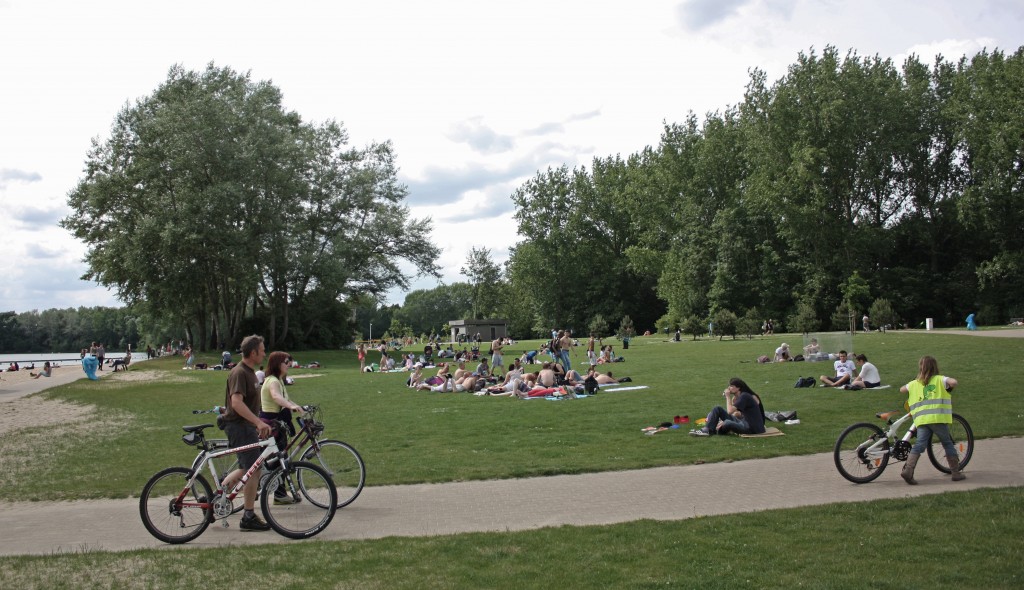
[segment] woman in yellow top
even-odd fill
[[[273,420],[281,420],[287,425],[288,433],[281,429],[276,432],[275,437],[278,448],[283,450],[287,442],[287,436],[296,434],[292,422],[292,413],[296,412],[301,415],[303,411],[301,407],[290,400],[285,385],[285,379],[292,362],[291,356],[285,352],[275,351],[268,356],[266,366],[266,376],[261,389],[261,410],[258,417],[273,425]],[[278,504],[289,504],[296,502],[280,485],[275,491],[274,502]]]
[[[926,355],[919,360],[919,372],[916,379],[901,387],[900,391],[908,395],[908,403],[917,431],[917,437],[906,462],[901,475],[908,484],[915,485],[914,472],[917,462],[930,443],[932,434],[937,435],[946,453],[947,461],[952,473],[952,481],[959,481],[965,479],[960,469],[957,451],[948,428],[952,423],[952,402],[950,393],[958,384],[956,379],[940,375],[936,359]]]

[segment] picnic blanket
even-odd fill
[[[785,433],[782,432],[775,427],[767,427],[765,433],[755,434],[741,434],[738,436],[745,438],[757,438],[766,437],[783,436]]]
[[[601,389],[602,392],[616,392],[636,390],[645,389],[650,386],[640,385],[638,386],[616,387],[608,389]]]

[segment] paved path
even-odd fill
[[[1024,486],[1024,437],[978,441],[965,481],[953,483],[923,459],[918,468],[919,486],[907,486],[898,475],[900,463],[889,467],[877,481],[862,485],[850,484],[837,473],[830,454],[823,454],[642,470],[504,480],[419,485],[368,487],[353,504],[339,511],[331,525],[316,540],[370,539],[391,536],[426,536],[475,532],[524,530],[550,526],[612,524],[642,519],[671,520],[767,509],[896,498],[991,487]],[[151,537],[141,524],[137,500],[103,500],[97,501],[16,503],[0,506],[0,554],[46,554],[92,550],[114,551],[168,546]],[[237,528],[238,515],[230,519],[230,529],[215,525],[188,546],[213,546],[292,542],[272,532],[244,533]],[[714,444],[714,440],[701,440],[698,444]],[[739,487],[737,481],[753,482]]]

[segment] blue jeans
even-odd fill
[[[750,432],[749,425],[745,419],[739,418],[729,414],[726,409],[720,406],[716,406],[707,416],[706,427],[711,434],[725,434],[733,432],[742,434],[746,434]],[[720,422],[722,423],[721,429],[717,429]]]
[[[947,456],[955,457],[959,457],[955,446],[949,431],[949,424],[930,424],[918,426],[917,433],[917,438],[912,448],[912,452],[917,453],[924,453],[927,447],[931,442],[931,437],[933,433],[938,437],[945,451]]]
[[[572,367],[571,366],[570,355],[569,350],[561,350],[559,354],[562,366],[566,373],[570,371]]]

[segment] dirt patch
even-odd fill
[[[86,421],[96,414],[96,407],[89,405],[81,405],[55,400],[49,400],[36,397],[31,398],[23,398],[0,404],[0,436],[19,430],[44,426],[52,426],[60,424],[71,424]]]

